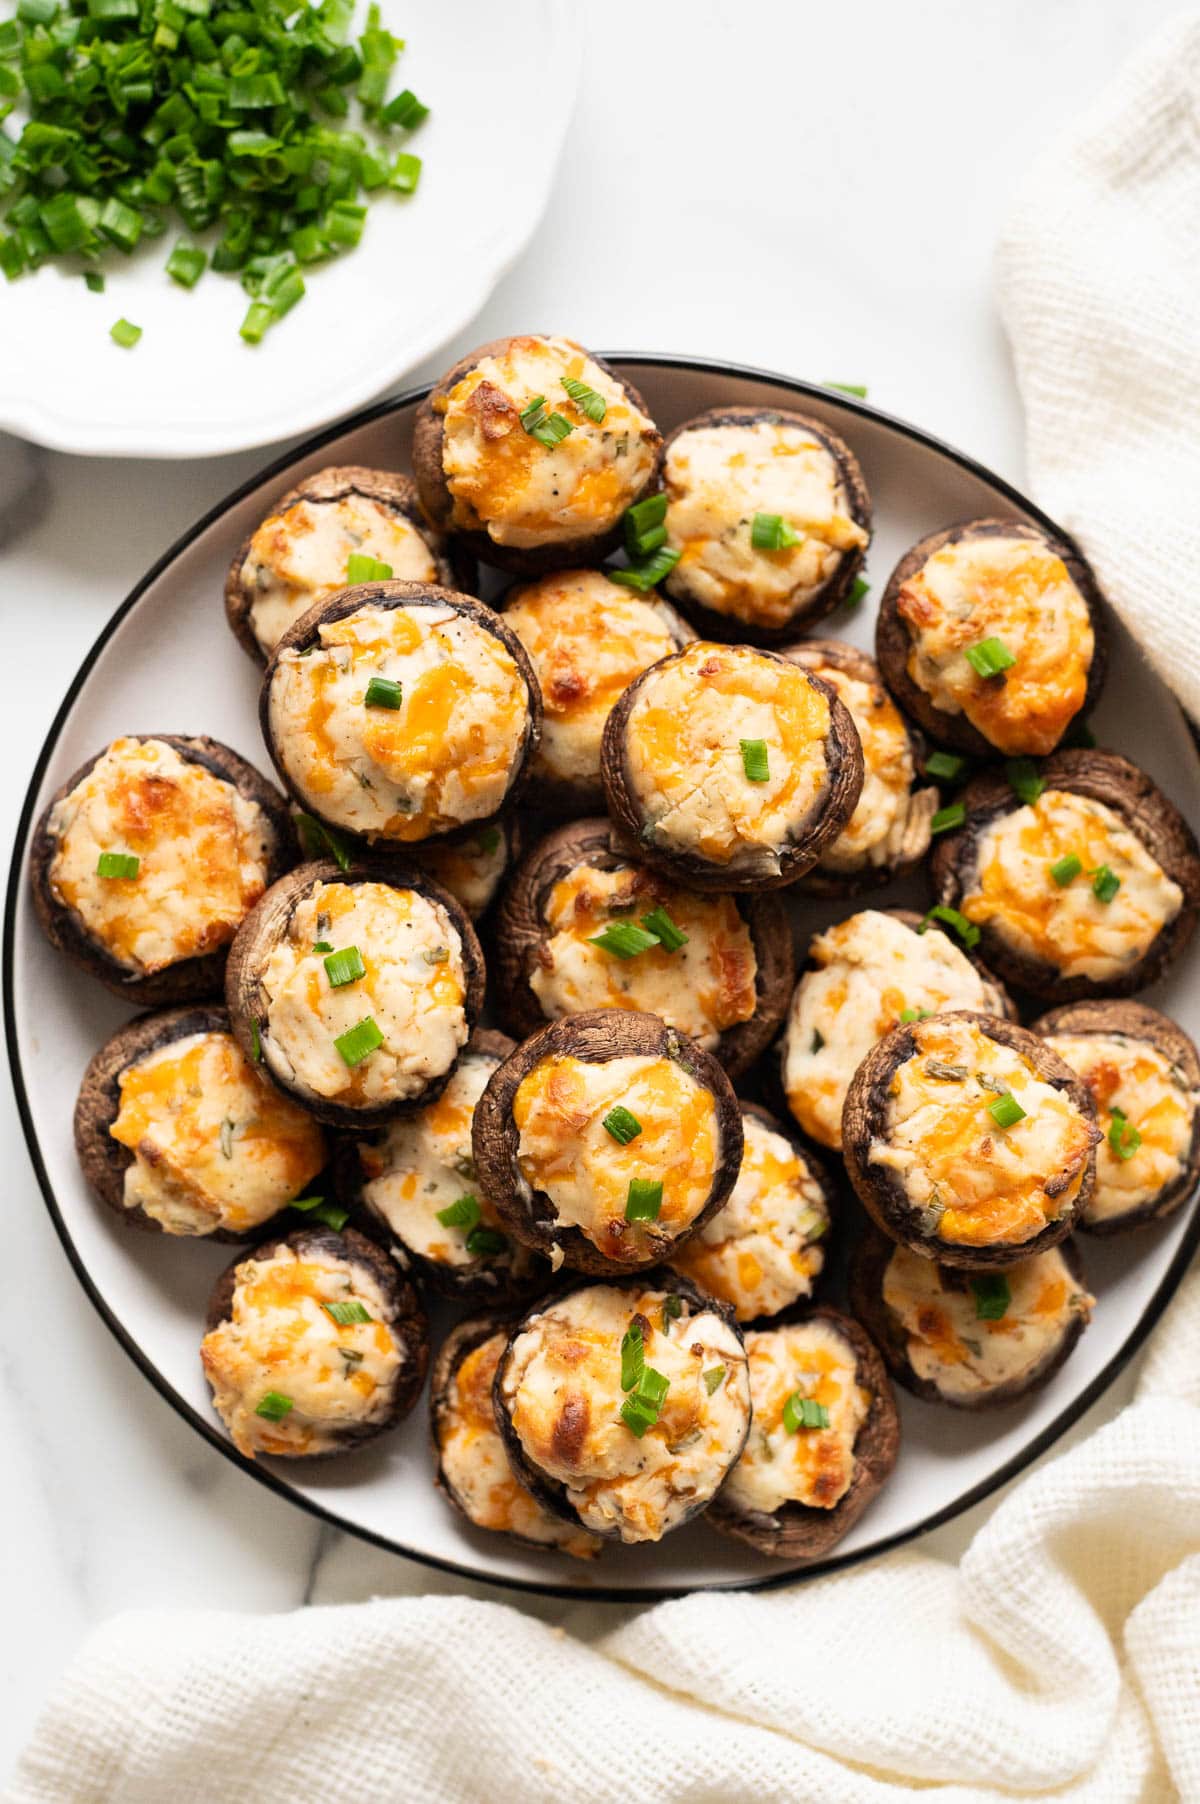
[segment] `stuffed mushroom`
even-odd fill
[[[460,905],[415,867],[381,859],[343,871],[333,862],[305,864],[270,889],[243,925],[229,959],[226,1000],[241,1049],[274,1083],[322,1120],[348,1129],[380,1123],[432,1101],[442,1092],[478,1017],[484,992],[484,967],[476,935]]]
[[[1141,1003],[1107,998],[1068,1005],[1044,1016],[1032,1026],[1087,1086],[1095,1104],[1102,1137],[1096,1156],[1096,1183],[1080,1225],[1092,1233],[1109,1235],[1164,1219],[1191,1197],[1200,1176],[1200,1057],[1192,1040],[1172,1019]]]
[[[470,573],[452,568],[443,538],[424,519],[414,484],[407,476],[349,465],[318,470],[282,496],[235,554],[226,579],[225,602],[228,623],[244,649],[260,664],[266,664],[283,633],[314,605],[324,602],[353,581],[354,559],[386,565],[395,579],[462,588]]]
[[[345,1203],[363,1210],[385,1237],[396,1260],[453,1300],[503,1302],[531,1297],[546,1287],[551,1271],[545,1259],[505,1233],[499,1217],[476,1183],[471,1134],[474,1109],[491,1075],[513,1050],[513,1042],[500,1034],[476,1028],[440,1097],[412,1114],[392,1122],[369,1139],[346,1142],[339,1156],[340,1189]]]
[[[1095,1177],[1095,1146],[1100,1137],[1090,1093],[1047,1043],[1010,1021],[961,1010],[896,1027],[869,1052],[852,1079],[843,1110],[843,1151],[850,1180],[869,1214],[886,1234],[922,1257],[965,1268],[1009,1267],[1062,1241],[1088,1207]]]
[[[1069,1356],[1090,1319],[1095,1300],[1085,1287],[1081,1257],[1073,1240],[1021,1260],[1001,1272],[971,1272],[930,1261],[876,1233],[868,1231],[857,1246],[850,1270],[851,1307],[871,1332],[896,1380],[922,1399],[971,1410],[999,1407],[1018,1401],[1046,1384]]]
[[[496,1419],[516,1470],[536,1497],[569,1521],[598,1536],[633,1543],[656,1541],[713,1503],[745,1443],[752,1413],[743,1338],[726,1306],[701,1295],[689,1282],[665,1271],[618,1283],[601,1283],[571,1290],[537,1306],[517,1325],[499,1362],[494,1387]]]
[[[938,788],[918,783],[923,744],[889,697],[873,660],[842,641],[813,639],[786,646],[783,654],[828,683],[845,704],[859,736],[864,759],[864,782],[857,806],[845,828],[800,883],[806,893],[847,897],[886,883],[916,867],[926,855],[931,841],[931,823],[941,804]]]
[[[626,510],[656,482],[662,439],[634,387],[572,340],[538,333],[490,341],[456,363],[419,407],[414,424],[413,467],[424,510],[439,529],[458,535],[474,555],[521,575],[598,560],[616,545]]]
[[[1200,905],[1200,848],[1184,819],[1145,773],[1115,753],[1073,749],[1046,760],[1037,771],[981,774],[963,793],[964,824],[937,844],[932,867],[938,902],[956,909],[979,933],[981,954],[1009,983],[1048,1001],[1069,1002],[1100,994],[1126,995],[1155,981],[1191,939]]]
[[[1013,1013],[1002,986],[936,922],[907,911],[866,909],[849,916],[813,937],[809,947],[808,964],[792,996],[780,1049],[780,1077],[788,1108],[806,1134],[821,1145],[841,1149],[843,1104],[854,1073],[872,1047],[898,1024],[948,1009],[968,1009],[997,1016]]]
[[[742,1118],[729,1079],[712,1057],[652,1014],[602,1009],[555,1020],[523,1043],[493,1074],[474,1111],[473,1153],[479,1189],[514,1236],[559,1264],[599,1275],[618,1274],[666,1259],[722,1207],[733,1189],[743,1150]]]
[[[764,1109],[743,1102],[744,1153],[730,1201],[672,1258],[672,1268],[691,1279],[702,1291],[728,1304],[741,1324],[773,1316],[811,1298],[825,1266],[829,1235],[835,1212],[835,1195],[831,1179],[819,1162]]]
[[[832,1309],[818,1308],[797,1320],[745,1333],[754,1419],[745,1450],[706,1517],[713,1527],[764,1554],[804,1565],[822,1559],[843,1539],[879,1491],[896,1463],[900,1434],[899,1419],[884,1364],[868,1336],[856,1322]]]
[[[699,642],[651,667],[626,690],[605,724],[601,765],[609,811],[618,827],[651,863],[693,887],[724,890],[759,889],[787,885],[810,870],[849,823],[863,786],[863,753],[849,712],[830,687],[778,653]]]
[[[643,596],[620,586],[606,571],[573,569],[554,573],[512,588],[500,603],[506,623],[514,630],[528,653],[541,690],[544,711],[541,740],[531,767],[537,805],[558,812],[581,812],[604,805],[600,766],[603,728],[610,710],[628,685],[649,666],[695,639],[694,633],[653,590]]]
[[[283,798],[254,768],[229,748],[205,737],[126,735],[83,764],[57,791],[38,822],[31,844],[30,872],[35,910],[44,932],[57,949],[124,999],[138,1006],[159,1006],[219,995],[228,946],[251,907],[294,859],[294,837]]]
[[[282,636],[267,668],[259,702],[264,739],[278,772],[299,806],[325,825],[376,842],[410,844],[453,832],[476,833],[516,796],[539,738],[541,698],[525,651],[513,631],[490,609],[473,599],[433,585],[381,582],[354,586],[311,610]]]
[[[403,1420],[417,1401],[428,1361],[428,1324],[414,1291],[379,1247],[351,1229],[338,1233],[325,1228],[302,1230],[283,1239],[264,1243],[232,1264],[218,1281],[211,1298],[200,1356],[217,1411],[238,1450],[249,1460],[262,1453],[285,1458],[322,1458],[355,1448]]]
[[[1073,721],[1095,704],[1104,678],[1105,658],[1101,600],[1092,572],[1072,544],[1029,522],[1013,519],[986,519],[963,523],[927,537],[902,558],[885,589],[877,619],[876,654],[886,683],[905,709],[936,740],[972,754],[1046,755],[1057,747]]]
[[[716,407],[680,425],[666,440],[663,465],[666,547],[679,556],[665,583],[668,593],[707,638],[757,644],[773,644],[827,615],[849,593],[863,564],[871,527],[870,503],[859,463],[847,445],[833,430],[802,414],[764,407]]]
[[[497,922],[496,956],[502,1012],[517,1033],[528,1034],[548,1020],[600,1008],[636,1009],[653,1013],[712,1053],[734,1077],[747,1069],[771,1041],[786,1008],[794,971],[790,925],[782,900],[773,894],[713,894],[686,889],[614,848],[608,819],[596,818],[560,827],[541,841],[521,864],[505,894]]]
[[[141,1017],[118,1030],[93,1057],[83,1079],[74,1114],[75,1145],[84,1173],[97,1196],[130,1224],[178,1236],[204,1236],[219,1240],[245,1240],[304,1191],[326,1164],[326,1139],[317,1121],[276,1090],[246,1058],[231,1031],[227,1010],[217,1006],[191,1006]]]
[[[433,1365],[430,1384],[431,1428],[438,1487],[467,1522],[478,1529],[502,1533],[527,1546],[557,1549],[576,1558],[593,1559],[602,1551],[603,1541],[541,1503],[517,1476],[496,1422],[493,1395],[495,1375],[510,1338],[511,1322],[494,1315],[473,1317],[457,1325],[444,1342]]]

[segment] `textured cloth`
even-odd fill
[[[947,1803],[1032,1796],[1111,1804],[1200,1799],[1200,1272],[1194,1272],[1154,1338],[1134,1405],[1082,1444],[1031,1474],[1004,1500],[956,1569],[907,1553],[769,1595],[703,1594],[633,1614],[589,1644],[510,1606],[455,1596],[412,1597],[263,1618],[211,1613],[122,1616],[97,1632],[60,1685],[20,1766],[9,1804],[468,1804],[486,1801],[706,1804],[886,1804],[930,1787]],[[1200,133],[1197,128],[1200,22],[1182,21],[1153,43],[1081,129],[1046,156],[1029,182],[1001,249],[1002,298],[1029,416],[1030,470],[1038,498],[1081,539],[1113,598],[1192,709],[1200,715],[1200,643],[1179,641],[1169,623],[1189,616],[1200,559]]]

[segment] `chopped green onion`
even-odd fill
[[[644,1368],[644,1332],[640,1322],[635,1320],[626,1331],[621,1342],[621,1387],[625,1392],[634,1389],[640,1382]]]
[[[268,1390],[256,1406],[255,1414],[270,1421],[278,1421],[287,1416],[294,1406],[291,1398],[275,1390]]]
[[[769,764],[767,742],[761,739],[741,739],[739,743],[744,773],[747,780],[756,783],[769,781]]]
[[[859,398],[866,398],[868,394],[868,389],[866,385],[852,384],[830,381],[826,381],[822,386]]]
[[[544,396],[537,396],[520,415],[521,423],[527,433],[548,449],[553,449],[576,429],[558,410],[546,414]]]
[[[364,706],[395,711],[402,707],[402,687],[400,683],[390,680],[374,676],[369,679],[364,698]]]
[[[682,1313],[682,1299],[678,1293],[669,1293],[664,1299],[661,1312],[661,1326],[664,1334],[669,1333],[669,1326],[671,1321],[679,1318]]]
[[[627,960],[653,948],[660,943],[657,934],[628,921],[615,921],[609,923],[599,935],[589,937],[588,943],[595,944],[605,951],[622,960]]]
[[[1011,1128],[1026,1117],[1027,1113],[1009,1092],[997,1097],[987,1105],[987,1111],[998,1127],[1003,1130]]]
[[[379,124],[389,127],[397,126],[405,130],[414,130],[429,114],[430,109],[421,102],[411,90],[405,89],[386,105],[379,113]]]
[[[625,1398],[621,1404],[620,1415],[625,1424],[640,1440],[647,1431],[657,1423],[660,1411],[648,1403],[644,1403],[636,1393]]]
[[[1064,887],[1072,882],[1083,870],[1082,860],[1074,853],[1066,854],[1048,867],[1052,878],[1059,887]]]
[[[96,870],[99,876],[106,879],[128,880],[137,878],[140,868],[140,859],[137,855],[109,852],[103,852],[99,854]]]
[[[630,1222],[641,1220],[656,1221],[661,1208],[663,1195],[663,1182],[656,1180],[633,1178],[629,1184],[624,1218]]]
[[[259,344],[275,320],[274,312],[267,304],[256,301],[249,306],[239,329],[239,334],[246,343]]]
[[[930,754],[925,761],[925,775],[940,781],[953,782],[958,780],[966,770],[967,760],[961,755],[939,750]]]
[[[627,509],[623,518],[624,539],[627,552],[631,560],[645,559],[665,544],[667,535],[665,525],[667,498],[665,492],[659,492],[645,497]]]
[[[711,1397],[726,1378],[726,1368],[723,1363],[703,1370],[702,1375],[707,1394]]]
[[[331,987],[338,988],[346,986],[362,978],[365,974],[365,967],[360,953],[356,945],[332,952],[323,959],[324,965]]]
[[[301,812],[296,815],[297,826],[303,847],[308,855],[313,858],[331,857],[342,872],[349,871],[352,862],[349,850],[339,835],[309,814]]]
[[[131,348],[136,345],[142,335],[142,328],[133,324],[124,318],[116,321],[110,329],[110,338],[123,348]]]
[[[1139,1131],[1129,1123],[1124,1111],[1114,1107],[1111,1111],[1110,1124],[1107,1136],[1108,1145],[1116,1158],[1124,1163],[1132,1158],[1142,1144],[1142,1138]]]
[[[422,170],[422,159],[410,153],[400,152],[394,159],[388,178],[388,188],[394,192],[405,194],[410,194],[416,191]]]
[[[92,270],[86,270],[84,274],[84,282],[90,293],[105,293],[106,282],[102,273]]]
[[[922,1008],[905,1008],[898,1017],[901,1025],[909,1025],[921,1020],[929,1018],[932,1011]]]
[[[335,1039],[334,1046],[349,1069],[356,1067],[384,1042],[384,1036],[372,1016],[367,1016],[353,1027]]]
[[[1098,900],[1105,905],[1112,903],[1121,886],[1121,881],[1107,864],[1101,864],[1092,874],[1092,890]]]
[[[664,908],[660,906],[641,917],[641,923],[644,929],[655,936],[666,952],[673,953],[686,944],[689,936],[677,926]]]
[[[373,1319],[361,1301],[354,1299],[345,1301],[323,1302],[322,1307],[335,1323],[341,1326],[371,1322]]]
[[[486,1258],[499,1256],[507,1250],[508,1242],[504,1235],[493,1229],[479,1225],[466,1236],[466,1251],[474,1257]]]
[[[612,1138],[620,1144],[627,1145],[642,1132],[642,1125],[633,1114],[622,1105],[616,1105],[602,1118],[602,1125]]]
[[[925,1060],[924,1071],[932,1078],[943,1081],[964,1082],[968,1075],[968,1066],[961,1064],[948,1062],[935,1057],[930,1057]]]
[[[966,818],[966,805],[961,801],[957,801],[942,808],[933,815],[930,825],[931,831],[934,835],[960,828],[964,825]]]
[[[180,240],[175,246],[167,260],[166,267],[167,274],[181,286],[190,289],[195,286],[207,266],[207,254],[199,247]]]
[[[1016,664],[1016,657],[998,637],[988,637],[966,648],[964,655],[974,671],[982,678],[993,678]]]
[[[968,950],[973,949],[979,942],[981,936],[979,928],[958,911],[946,905],[936,905],[926,912],[917,929],[918,933],[924,933],[933,921],[949,926]]]
[[[678,563],[681,553],[662,545],[648,556],[623,568],[607,569],[604,573],[611,582],[631,588],[640,593],[646,593],[666,577]]]
[[[778,514],[754,513],[751,530],[751,546],[757,550],[776,551],[793,547],[802,542],[803,535],[796,533]]]
[[[802,1427],[808,1429],[823,1429],[829,1427],[829,1416],[827,1407],[813,1399],[796,1390],[786,1399],[783,1410],[783,1425],[788,1433],[795,1433]]]
[[[374,581],[383,581],[393,578],[393,568],[390,564],[366,554],[351,553],[347,563],[347,584],[351,586]]]
[[[251,1029],[252,1055],[254,1062],[263,1062],[263,1052],[259,1022],[252,1018],[250,1023]]]
[[[980,1320],[1001,1320],[1011,1304],[1011,1293],[1008,1281],[1003,1273],[977,1275],[971,1278],[971,1288],[974,1294],[976,1318]]]
[[[315,942],[312,949],[314,954],[332,953],[335,949],[331,942],[322,939]]]
[[[595,390],[577,378],[563,377],[562,386],[570,399],[591,422],[598,425],[603,423],[606,417],[607,407],[603,397]]]
[[[862,577],[855,577],[849,592],[845,599],[845,604],[849,607],[855,607],[859,605],[870,591],[870,583]]]
[[[481,1211],[477,1198],[472,1194],[465,1194],[446,1207],[436,1212],[437,1220],[444,1226],[461,1227],[470,1230],[479,1224]]]
[[[294,1200],[289,1206],[337,1232],[343,1228],[349,1219],[348,1211],[334,1202],[327,1202],[321,1196]]]
[[[1046,788],[1046,783],[1033,759],[1023,757],[1008,760],[1005,765],[1006,776],[1011,787],[1023,803],[1033,806]]]

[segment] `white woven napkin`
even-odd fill
[[[1085,1804],[1144,1804],[1200,1797],[1200,1272],[1194,1273],[1158,1331],[1133,1406],[1083,1444],[1025,1479],[979,1533],[959,1568],[905,1554],[767,1596],[702,1594],[641,1612],[590,1646],[511,1607],[454,1596],[413,1597],[271,1617],[139,1614],[117,1618],[94,1636],[60,1685],[21,1763],[9,1804],[473,1804],[477,1801],[710,1804],[891,1804],[932,1783],[945,1804],[1035,1795]],[[1200,715],[1200,635],[1186,631],[1200,570],[1200,18],[1171,25],[1124,75],[1088,121],[1044,158],[1027,183],[1000,252],[1002,302],[1028,412],[1031,479],[1040,501],[1080,537],[1112,598],[1186,702]]]

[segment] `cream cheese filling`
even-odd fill
[[[1089,1088],[1095,1103],[1102,1138],[1096,1154],[1096,1184],[1084,1215],[1087,1222],[1109,1221],[1142,1208],[1179,1181],[1190,1160],[1199,1098],[1183,1072],[1150,1043],[1124,1034],[1070,1033],[1047,1035],[1048,1043]],[[1118,1114],[1139,1139],[1130,1153],[1131,1135],[1114,1122]]]

